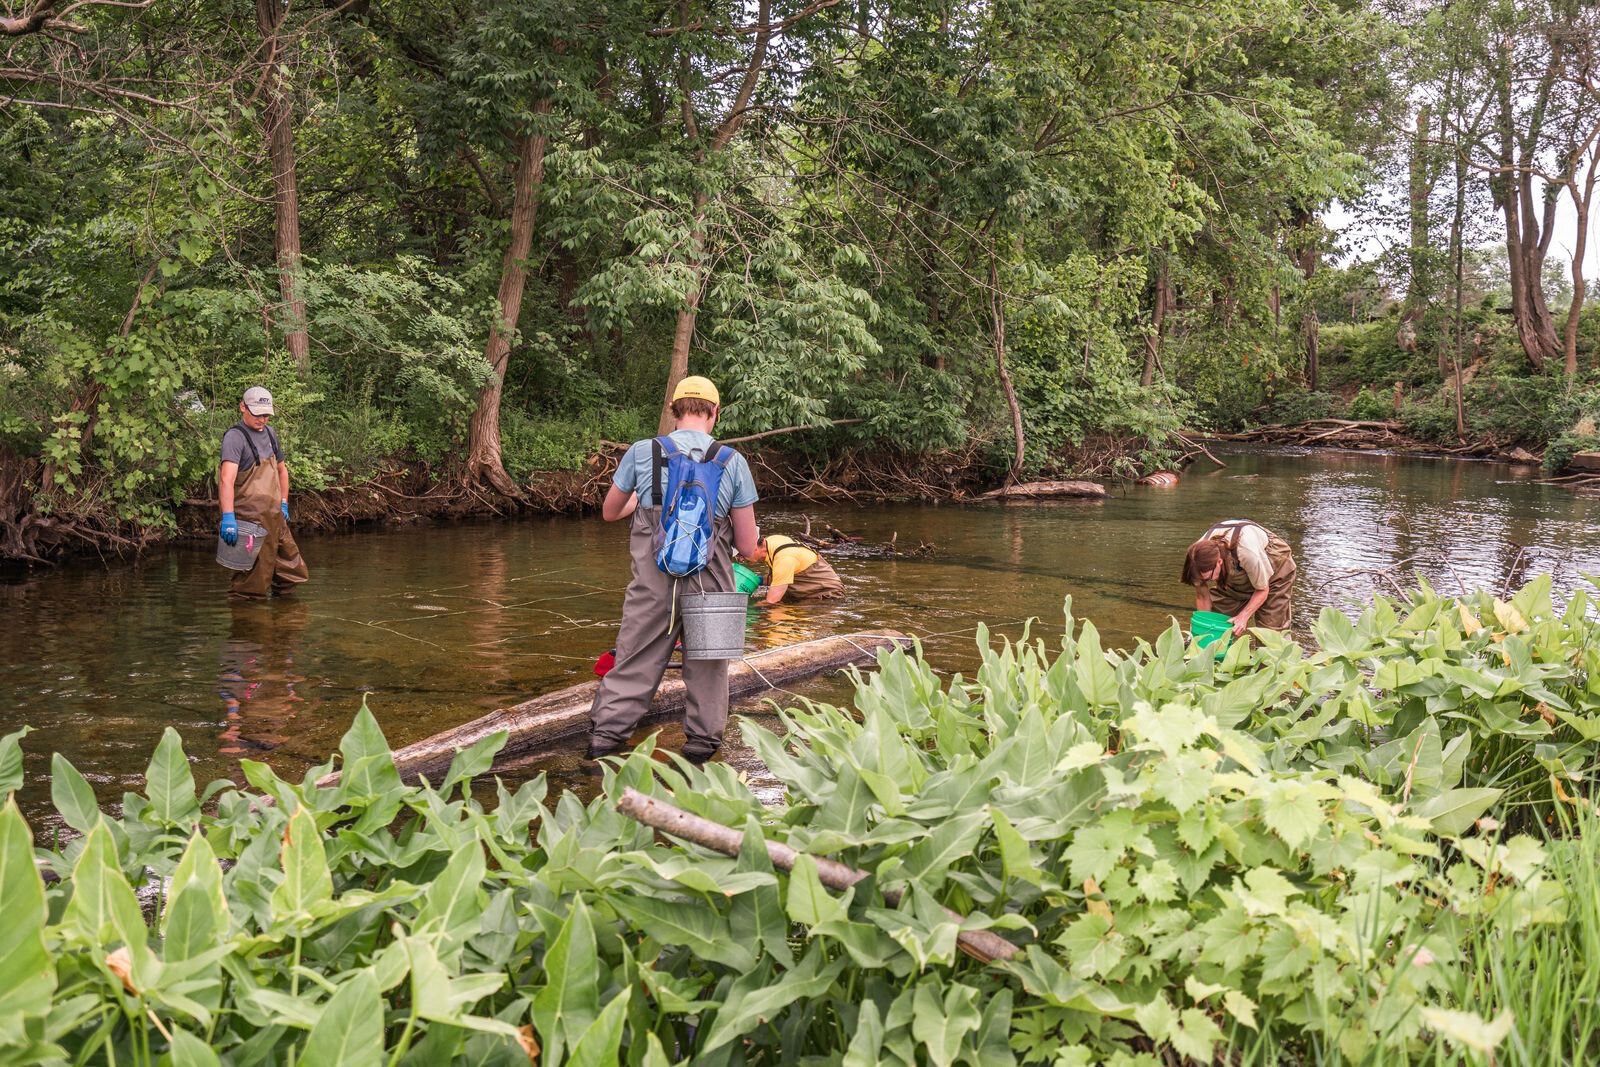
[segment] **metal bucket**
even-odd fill
[[[230,547],[219,535],[217,541],[216,562],[227,569],[244,572],[252,571],[267,534],[267,528],[248,520],[237,520],[238,534],[236,543]]]
[[[683,624],[684,660],[714,660],[737,659],[743,655],[746,615],[749,604],[748,594],[735,591],[686,593],[679,596],[679,611]]]

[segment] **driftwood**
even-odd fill
[[[982,500],[1005,499],[1032,499],[1060,497],[1102,498],[1108,496],[1105,487],[1096,482],[1064,480],[1032,482],[1002,487],[982,494],[977,498]]]
[[[402,776],[410,781],[423,774],[437,780],[458,751],[500,730],[508,731],[508,740],[496,758],[496,767],[587,733],[590,709],[599,682],[592,680],[539,696],[509,708],[503,708],[395,751],[394,761]],[[752,653],[729,665],[730,696],[745,697],[830,670],[872,660],[880,651],[909,646],[911,639],[898,631],[886,630],[876,633],[852,633],[792,644]],[[644,722],[655,722],[681,714],[686,699],[682,678],[668,677],[660,686]],[[335,773],[318,784],[330,784],[338,779]]]
[[[643,795],[630,787],[625,789],[617,805],[618,811],[651,828],[731,857],[737,857],[740,853],[744,836],[742,832],[685,811],[658,798]],[[961,930],[957,936],[957,947],[967,955],[984,963],[1016,958],[1018,948],[989,930]],[[812,857],[817,867],[819,879],[824,886],[841,892],[869,877],[869,873],[823,857]],[[784,843],[765,841],[767,853],[773,867],[790,872],[801,854]],[[897,906],[902,896],[899,890],[885,887],[880,890],[884,899],[891,907]],[[947,907],[944,912],[958,923],[965,923],[965,917]]]
[[[806,514],[804,531],[792,535],[796,541],[808,547],[836,558],[870,559],[925,558],[932,555],[936,547],[933,543],[919,541],[915,547],[898,547],[898,531],[887,542],[877,543],[865,542],[862,536],[845,533],[824,521],[818,520],[824,536],[813,535],[813,518]]]
[[[1179,466],[1184,466],[1197,455],[1203,455],[1219,468],[1224,468],[1228,465],[1219,459],[1201,442],[1194,440],[1182,433],[1174,433],[1173,438],[1186,449],[1185,454],[1179,459]]]
[[[1138,479],[1136,484],[1144,486],[1160,488],[1171,488],[1178,486],[1180,478],[1177,473],[1169,471],[1157,471]]]
[[[1245,441],[1289,445],[1314,445],[1361,450],[1388,449],[1441,456],[1490,455],[1499,451],[1499,447],[1491,440],[1472,441],[1455,447],[1438,446],[1419,441],[1407,435],[1403,422],[1392,420],[1369,421],[1326,418],[1293,425],[1273,424],[1238,433],[1213,433],[1208,435],[1212,440]]]

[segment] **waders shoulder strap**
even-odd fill
[[[223,435],[225,440],[228,433],[238,430],[245,445],[249,450],[253,458],[253,466],[260,464],[261,458],[248,430],[242,421],[229,428]],[[276,449],[276,442],[275,437],[273,442]],[[270,427],[268,431],[271,434]]]

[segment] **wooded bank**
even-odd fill
[[[181,501],[204,497],[221,436],[246,385],[272,388],[299,492],[327,494],[307,521],[355,517],[365,493],[414,495],[442,513],[558,506],[597,451],[656,432],[673,382],[692,369],[722,384],[722,434],[761,442],[797,499],[935,495],[1030,481],[1133,476],[1178,465],[1186,426],[1233,432],[1318,418],[1399,419],[1418,440],[1582,451],[1600,447],[1594,356],[1600,328],[1582,266],[1600,166],[1599,8],[1563,3],[1143,4],[1114,11],[1080,0],[1026,6],[705,0],[613,6],[599,22],[581,5],[474,0],[451,12],[397,3],[220,5],[211,0],[20,0],[0,21],[0,179],[10,194],[0,247],[0,553],[44,559],[68,544],[127,550],[173,534]],[[1334,268],[1333,203],[1384,235],[1372,258]],[[1558,271],[1555,218],[1577,218],[1573,266]]]

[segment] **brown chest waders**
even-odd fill
[[[837,574],[820,553],[816,553],[816,560],[810,567],[796,572],[788,593],[800,600],[830,598],[844,595],[845,589]],[[789,549],[799,549],[807,547],[790,541],[773,551],[769,563],[780,553]]]
[[[264,598],[273,590],[301,583],[309,578],[308,570],[280,509],[281,489],[275,456],[263,461],[247,433],[244,440],[255,458],[253,466],[236,474],[234,493],[235,517],[261,524],[267,532],[253,568],[247,572],[233,572],[230,590],[236,596]]]

